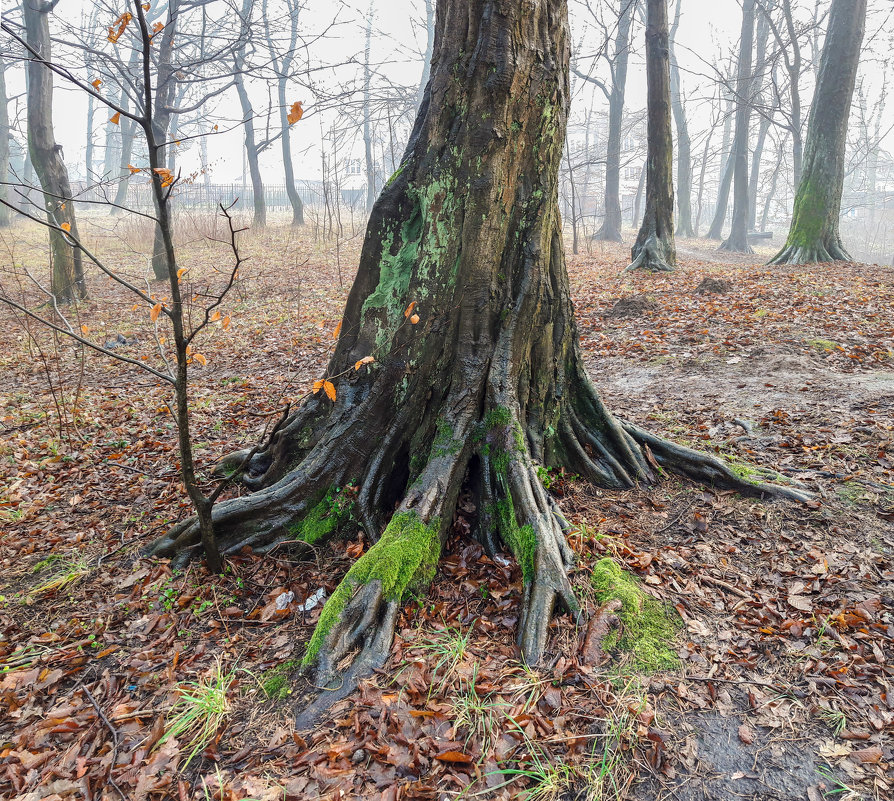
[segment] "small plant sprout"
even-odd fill
[[[165,732],[158,742],[158,746],[173,738],[184,739],[188,738],[185,747],[188,751],[188,757],[182,768],[185,770],[193,759],[212,743],[229,711],[227,692],[235,676],[235,671],[224,672],[222,664],[218,661],[207,676],[196,681],[181,683],[177,689],[179,697],[170,710],[166,720]]]

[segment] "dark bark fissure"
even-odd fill
[[[482,0],[464,4],[439,0],[431,76],[402,165],[384,188],[371,213],[357,275],[345,308],[340,337],[326,373],[338,389],[334,403],[320,391],[301,407],[251,461],[242,479],[253,493],[218,504],[212,512],[221,553],[234,553],[247,545],[257,552],[306,537],[301,526],[332,488],[352,486],[353,513],[373,544],[328,599],[305,660],[316,668],[315,685],[341,688],[322,697],[324,705],[347,693],[360,675],[386,660],[403,591],[431,580],[464,481],[474,488],[479,516],[478,535],[487,550],[506,549],[520,561],[524,583],[518,638],[523,658],[534,664],[545,651],[549,619],[557,602],[575,613],[578,608],[567,574],[573,557],[564,537],[569,525],[538,478],[537,465],[568,469],[606,487],[625,487],[654,478],[654,464],[755,494],[785,491],[743,481],[716,459],[686,450],[617,420],[608,412],[583,369],[565,265],[558,208],[558,175],[568,107],[567,9],[564,0],[537,0],[522,6]],[[200,530],[195,520],[184,521],[151,546],[150,552],[184,562],[200,549]],[[353,653],[353,662],[340,677],[337,667]],[[372,354],[376,362],[355,368],[356,362]]]

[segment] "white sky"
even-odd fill
[[[676,48],[683,75],[683,92],[690,100],[691,128],[695,131],[707,124],[706,110],[699,110],[697,98],[714,94],[707,64],[717,52],[728,52],[738,39],[741,17],[740,0],[684,0],[683,13]],[[412,21],[422,19],[423,0],[375,0],[375,28],[391,36],[374,36],[371,62],[383,65],[381,69],[399,83],[417,83],[422,67],[418,54],[422,49],[424,32]],[[340,27],[336,37],[318,45],[317,59],[332,62],[363,51],[362,20],[368,7],[368,0],[311,0],[303,20],[308,32],[316,29],[340,7],[340,18],[354,23]],[[54,110],[57,140],[62,144],[72,173],[78,173],[76,163],[83,163],[86,140],[85,122],[86,102],[81,92],[66,89],[62,80],[58,80]],[[303,100],[308,115],[293,127],[292,138],[296,178],[318,178],[320,173],[319,143],[322,129],[329,125],[332,115],[313,115],[313,97],[298,89],[290,100]],[[209,139],[208,146],[215,184],[242,181],[242,133],[238,130]],[[635,49],[628,75],[627,108],[640,109],[645,103],[645,78],[643,64],[642,27],[637,27]],[[281,180],[280,149],[276,144],[261,157],[265,181],[276,183]],[[238,119],[241,115],[235,93],[231,91],[216,109],[221,118]],[[882,85],[883,64],[866,61],[861,68],[874,92]],[[187,173],[199,166],[199,145],[195,143],[179,155],[179,163]],[[78,17],[90,0],[61,0],[55,14]],[[572,2],[572,43],[580,42],[582,34],[581,17]],[[23,91],[22,77],[7,72],[9,94]],[[102,124],[106,110],[98,110],[94,141],[100,146],[104,140]],[[572,108],[572,116],[592,102],[580,92]],[[883,129],[894,126],[894,103],[887,104]],[[878,20],[891,0],[869,0],[882,10],[869,21]],[[259,109],[266,101],[266,94],[254,89]],[[584,39],[584,50],[595,50],[598,44]],[[885,145],[894,150],[894,137],[888,136]],[[6,8],[12,0],[0,0]],[[869,24],[867,36],[875,29]]]

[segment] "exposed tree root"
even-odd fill
[[[673,264],[669,262],[667,248],[656,234],[652,234],[641,244],[634,247],[632,263],[625,270],[632,271],[640,269],[655,272],[669,272],[674,270]]]
[[[825,240],[820,240],[810,246],[798,244],[788,244],[775,256],[767,263],[770,265],[801,265],[821,263],[830,263],[836,261],[853,261],[837,234]]]

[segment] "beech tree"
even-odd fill
[[[622,214],[620,192],[620,181],[623,116],[632,27],[639,0],[620,0],[619,6],[610,12],[602,11],[597,13],[588,1],[587,8],[596,23],[607,35],[611,29],[602,16],[606,14],[614,26],[614,38],[612,55],[603,48],[602,55],[608,63],[610,74],[610,86],[598,78],[575,69],[575,75],[596,85],[606,97],[609,108],[604,193],[604,221],[594,236],[600,240],[621,242]]]
[[[646,203],[642,225],[632,251],[632,262],[627,269],[644,269],[656,271],[672,271],[676,264],[676,256],[674,235],[673,146],[671,123],[667,0],[647,0],[646,48],[647,96],[648,113],[647,118],[648,153],[646,171]]]
[[[821,55],[816,88],[811,106],[801,179],[797,191],[789,234],[784,248],[771,260],[770,264],[800,264],[850,259],[839,235],[839,220],[845,168],[845,151],[849,118],[864,31],[867,5],[866,0],[832,0],[827,31]]]
[[[670,80],[671,102],[677,136],[677,224],[676,235],[690,237],[695,235],[692,220],[691,198],[692,170],[691,143],[683,100],[680,70],[674,51],[674,45],[681,18],[683,0],[677,0],[673,21],[669,34]]]
[[[70,182],[61,147],[56,143],[53,126],[53,73],[45,64],[52,58],[49,18],[58,1],[23,0],[23,14],[25,33],[25,45],[28,51],[27,117],[28,121],[28,148],[43,191],[43,206],[48,222],[52,224],[49,229],[52,263],[51,290],[57,302],[68,303],[87,296],[81,249],[71,246],[66,232],[76,239],[78,235],[74,204],[65,200],[71,197]]]
[[[749,126],[751,107],[752,63],[754,40],[755,0],[743,0],[742,23],[737,71],[736,90],[736,113],[733,149],[734,168],[733,205],[732,225],[729,236],[720,246],[721,250],[743,253],[753,252],[747,240],[749,209],[749,179],[748,160]]]
[[[567,122],[569,51],[566,0],[529,0],[523,4],[481,0],[439,0],[430,77],[402,163],[381,192],[369,219],[358,271],[347,301],[335,351],[315,391],[241,471],[244,452],[224,461],[253,493],[219,503],[213,510],[214,530],[224,555],[248,546],[261,553],[281,542],[319,543],[350,515],[360,521],[371,544],[328,599],[305,653],[303,665],[316,667],[315,685],[336,688],[319,701],[325,705],[349,692],[360,676],[386,659],[402,599],[411,591],[422,591],[435,574],[462,486],[467,488],[477,507],[475,534],[490,555],[504,548],[518,560],[524,584],[517,639],[525,660],[536,664],[546,648],[548,622],[556,602],[575,613],[579,608],[567,574],[573,556],[564,536],[570,526],[538,477],[538,466],[570,470],[604,487],[626,487],[653,479],[659,467],[750,493],[800,494],[788,489],[746,482],[715,458],[672,444],[610,414],[584,370],[569,291],[558,208],[558,173]],[[200,526],[191,518],[175,526],[148,549],[180,566],[200,551]],[[650,0],[650,53],[666,48],[665,0]],[[656,70],[663,77],[665,134],[669,126],[666,50]]]

